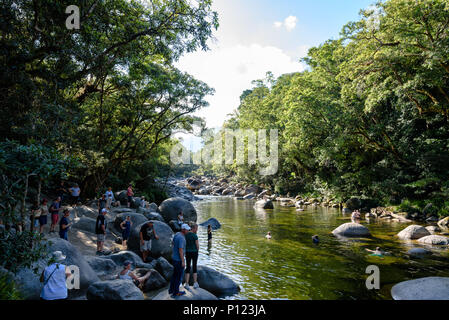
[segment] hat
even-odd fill
[[[101,211],[101,213],[107,212],[107,209],[105,208],[104,207]]]
[[[184,224],[181,225],[181,229],[183,230],[184,229],[190,231],[188,230],[192,230],[191,229],[189,225],[184,223]]]
[[[52,253],[52,257],[57,261],[55,262],[60,262],[66,259],[66,255],[65,257],[61,251],[56,251]]]

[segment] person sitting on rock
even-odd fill
[[[265,235],[266,239],[271,239],[272,238],[271,233],[269,230],[266,236]]]
[[[148,206],[148,202],[146,201],[144,196],[141,197],[141,202],[140,206],[143,208],[147,208]]]
[[[154,226],[152,221],[149,221],[143,225],[142,226],[140,230],[139,237],[140,235],[140,249],[142,253],[142,258],[145,263],[147,259],[151,252],[152,245],[152,241],[153,239],[158,240],[159,238],[155,231]]]
[[[151,271],[147,272],[144,277],[137,277],[131,270],[132,262],[128,260],[127,259],[124,263],[123,268],[119,273],[117,277],[119,279],[128,280],[132,280],[136,286],[138,286],[141,290],[143,287],[145,282],[149,277],[151,275]]]
[[[183,213],[181,210],[177,217],[177,222],[179,225],[180,228],[181,226],[184,222]]]
[[[360,220],[361,216],[361,214],[359,210],[356,210],[352,212],[351,219],[353,222],[357,222],[355,221]]]

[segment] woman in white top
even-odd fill
[[[107,191],[105,193],[106,198],[107,202],[106,207],[108,208],[106,209],[111,209],[112,204],[115,202],[114,194],[111,187],[109,187]]]
[[[67,299],[68,295],[68,291],[66,283],[66,279],[71,275],[71,273],[64,264],[59,263],[67,258],[59,251],[53,252],[53,258],[57,261],[45,268],[40,277],[40,281],[44,283],[40,296],[42,300],[62,300]]]
[[[137,277],[131,270],[131,261],[126,260],[124,264],[124,269],[118,274],[118,278],[120,279],[129,280],[133,280],[134,284],[140,288],[142,289],[143,286],[145,282],[149,277],[151,275],[151,271],[147,272],[146,276],[141,277]]]

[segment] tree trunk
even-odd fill
[[[21,224],[20,222],[21,227],[21,231],[25,230],[25,222],[26,216],[25,218],[26,200],[28,192],[29,180],[29,175],[27,175],[25,181],[25,187],[22,204],[21,211]]]

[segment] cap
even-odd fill
[[[184,223],[184,224],[181,225],[181,229],[183,230],[184,229],[190,231],[188,230],[192,230],[191,229],[189,225]]]

